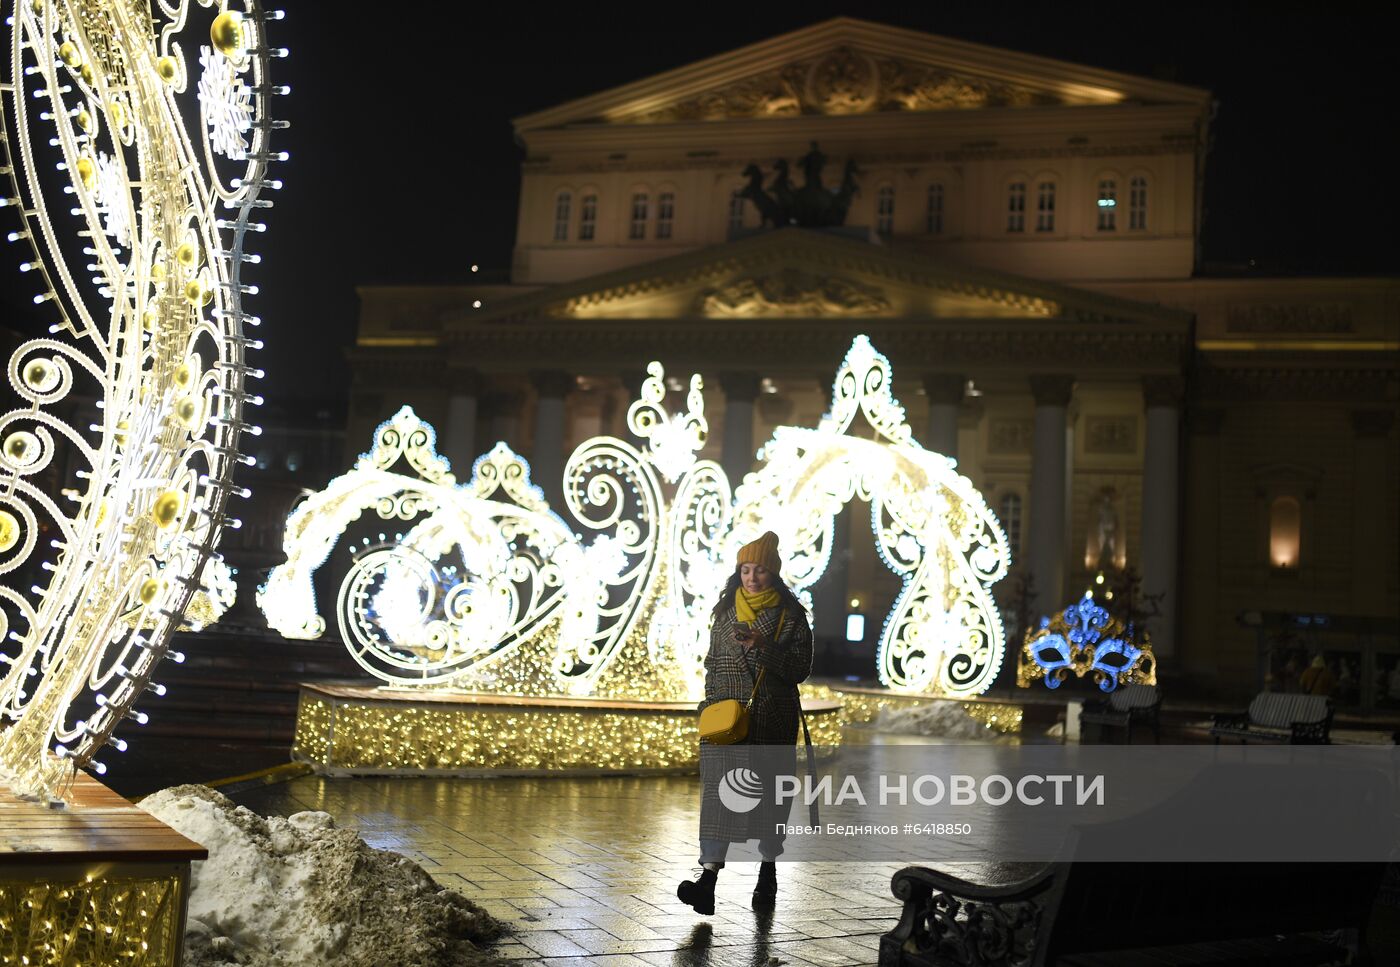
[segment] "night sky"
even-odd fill
[[[270,212],[252,309],[263,315],[268,396],[343,400],[348,379],[342,351],[354,338],[357,284],[469,282],[471,263],[502,271],[510,264],[521,156],[509,119],[843,14],[946,36],[1210,89],[1219,103],[1207,173],[1204,260],[1213,272],[1254,262],[1262,274],[1394,274],[1397,261],[1390,137],[1394,92],[1389,30],[1338,4],[878,4],[771,4],[729,9],[687,4],[637,7],[447,4],[402,5],[422,22],[394,21],[390,8],[291,1],[275,43],[292,48],[274,81],[292,85],[292,97],[278,100],[292,126],[275,144],[293,156],[274,173],[287,184]],[[0,278],[9,325],[25,330],[30,288],[19,284],[15,265],[0,264]]]

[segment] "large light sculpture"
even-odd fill
[[[606,435],[582,443],[566,462],[563,491],[571,518],[594,536],[588,541],[549,508],[521,459],[501,444],[477,461],[470,482],[459,486],[434,448],[432,430],[406,407],[377,430],[374,448],[353,469],[299,506],[288,521],[285,564],[274,569],[258,598],[270,625],[290,637],[317,637],[327,626],[316,606],[312,577],[348,528],[367,511],[406,530],[362,549],[340,587],[336,617],[348,648],[367,670],[393,685],[434,684],[491,692],[669,700],[701,694],[711,604],[729,574],[738,547],[769,528],[779,533],[786,559],[784,575],[805,606],[813,608],[810,590],[827,567],[837,514],[856,496],[870,503],[875,541],[885,563],[905,581],[882,632],[877,661],[879,680],[897,690],[967,696],[986,691],[1001,666],[1005,646],[1000,617],[989,590],[1011,563],[1005,534],[981,497],[950,459],[918,446],[891,391],[890,363],[863,336],[856,338],[835,379],[832,409],[815,429],[780,427],[760,452],[761,464],[733,493],[720,465],[698,457],[708,431],[700,376],[691,377],[685,412],[667,412],[664,369],[653,362],[627,423],[645,448]],[[877,434],[873,441],[849,433],[861,415]],[[414,474],[390,469],[402,458]]]
[[[21,405],[0,416],[0,639],[0,712],[8,724],[0,738],[0,766],[18,791],[60,795],[78,765],[104,771],[94,757],[125,719],[145,720],[142,698],[160,690],[153,677],[176,629],[206,622],[229,604],[231,588],[216,551],[232,495],[247,496],[232,480],[243,434],[258,431],[245,420],[245,406],[261,402],[246,385],[261,374],[247,359],[262,344],[245,333],[258,320],[245,312],[245,266],[259,260],[244,244],[276,183],[267,177],[270,131],[286,124],[271,120],[269,59],[286,53],[269,47],[264,27],[281,16],[256,3],[157,0],[153,4],[88,0],[25,0],[8,6],[11,43],[3,99],[10,233],[40,306],[53,315],[48,337],[25,341],[9,360],[8,377]]]

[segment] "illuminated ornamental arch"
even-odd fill
[[[5,230],[49,325],[49,335],[20,344],[6,370],[18,404],[0,417],[0,712],[8,726],[0,737],[0,767],[16,792],[53,797],[63,794],[76,765],[105,771],[94,757],[104,746],[126,747],[114,731],[124,720],[146,721],[146,700],[164,691],[154,679],[175,630],[214,619],[231,601],[231,585],[216,552],[231,496],[248,494],[232,482],[249,404],[261,402],[246,385],[259,374],[246,357],[261,344],[245,334],[258,320],[244,312],[246,265],[259,260],[244,244],[275,181],[267,177],[271,121],[269,59],[286,52],[268,47],[265,26],[280,17],[255,3],[102,3],[37,0],[7,5],[10,42],[3,96]]]
[[[369,510],[385,523],[383,539],[360,548],[339,590],[335,616],[350,653],[371,673],[394,685],[437,684],[489,692],[675,700],[701,695],[711,603],[731,571],[737,548],[770,528],[781,536],[785,579],[810,611],[810,590],[827,568],[836,516],[856,497],[869,502],[876,545],[885,563],[905,581],[884,625],[877,654],[878,679],[893,689],[967,696],[986,691],[1002,666],[1005,636],[989,587],[1006,574],[1010,561],[1007,539],[985,501],[950,459],[915,443],[902,407],[891,395],[891,364],[862,336],[855,339],[835,378],[832,407],[816,428],[780,427],[759,452],[760,464],[734,491],[719,464],[696,457],[708,434],[701,377],[692,375],[684,413],[665,411],[665,373],[652,362],[640,396],[628,410],[628,426],[645,448],[605,435],[576,448],[564,468],[563,491],[571,524],[549,507],[523,460],[501,443],[476,461],[470,481],[459,485],[434,447],[434,432],[406,406],[376,431],[373,448],[347,473],[301,504],[288,519],[286,563],[273,570],[258,599],[271,626],[289,637],[317,637],[327,627],[315,600],[312,578],[350,525]],[[858,416],[876,431],[873,441],[850,434]]]

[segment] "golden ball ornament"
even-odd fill
[[[154,308],[147,308],[142,315],[142,324],[145,331],[152,332],[156,331],[159,315]]]
[[[163,529],[169,529],[177,523],[184,509],[184,495],[183,491],[171,489],[163,492],[156,498],[151,510],[151,516],[157,526]]]
[[[191,269],[197,265],[199,253],[197,245],[191,242],[184,242],[176,250],[175,255],[176,261],[183,267],[187,269]]]
[[[197,279],[192,279],[184,286],[184,295],[187,302],[195,307],[203,304],[204,294],[204,290],[201,282]]]
[[[152,263],[150,274],[151,280],[157,282],[162,281],[166,278],[167,270],[164,261],[158,260]]]
[[[44,393],[50,391],[58,384],[60,377],[57,367],[49,361],[44,359],[34,359],[25,365],[22,374],[22,380],[27,387],[35,392]]]
[[[61,44],[58,51],[58,55],[61,61],[67,66],[71,68],[77,68],[81,63],[81,55],[76,45],[69,41]]]
[[[76,117],[76,122],[81,129],[90,134],[93,130],[93,119],[91,114],[85,109],[81,109]]]
[[[176,385],[183,389],[189,389],[195,382],[198,377],[199,370],[198,365],[187,360],[179,365],[174,371],[173,380]]]
[[[200,421],[202,407],[199,399],[194,396],[185,396],[176,401],[173,408],[174,415],[179,422],[189,428],[194,428]]]
[[[75,169],[84,188],[90,191],[94,188],[96,182],[97,170],[95,162],[88,156],[80,156],[75,165]]]
[[[84,83],[92,87],[95,76],[94,72],[90,64],[84,62],[79,69],[79,75]]]
[[[21,430],[12,433],[4,440],[3,449],[6,456],[13,464],[22,467],[30,465],[37,460],[41,451],[41,445],[37,436],[27,431]]]
[[[156,70],[159,77],[165,82],[170,83],[176,79],[178,71],[176,62],[174,58],[169,56],[162,56],[157,61]]]
[[[18,543],[22,532],[19,519],[8,511],[0,510],[0,553],[9,551]]]
[[[210,29],[211,43],[219,52],[228,57],[232,57],[241,52],[245,45],[245,30],[241,14],[232,10],[226,10],[215,18]]]
[[[128,438],[128,434],[130,427],[128,421],[121,420],[116,423],[113,438],[118,447],[125,447]]]
[[[154,578],[147,578],[139,587],[137,593],[138,600],[144,605],[150,605],[155,601],[162,591],[164,586],[162,582]]]
[[[119,130],[124,130],[127,125],[127,118],[125,106],[121,101],[113,99],[109,104],[109,112],[114,129]]]

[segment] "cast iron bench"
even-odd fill
[[[1296,744],[1329,744],[1334,711],[1330,699],[1323,696],[1265,692],[1257,695],[1245,712],[1215,714],[1210,732],[1217,743],[1223,738],[1239,739],[1242,743],[1251,741]]]
[[[1133,683],[1119,687],[1104,699],[1091,700],[1084,703],[1080,718],[1081,727],[1085,725],[1095,725],[1101,728],[1126,729],[1126,743],[1131,744],[1134,725],[1151,729],[1155,742],[1160,742],[1159,715],[1162,699],[1160,692],[1155,686]]]
[[[1165,965],[1215,965],[1237,967],[1305,967],[1347,962],[1347,949],[1306,933],[1356,930],[1358,964],[1372,964],[1364,933],[1385,866],[1379,863],[1069,863],[1051,865],[1023,881],[1002,886],[978,885],[926,867],[906,867],[894,875],[891,889],[904,906],[900,923],[881,939],[878,964],[884,967],[1161,967]]]

